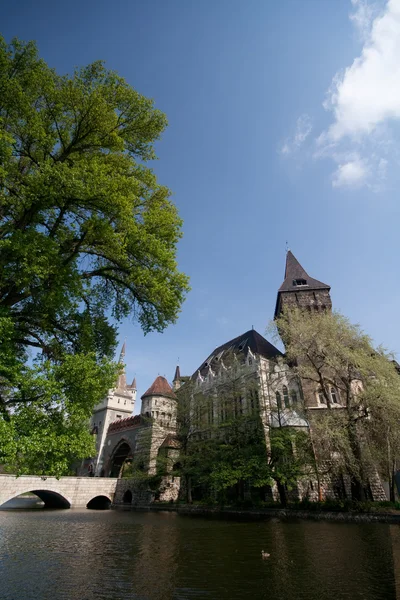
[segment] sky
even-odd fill
[[[25,40],[36,39],[41,56],[60,73],[71,73],[74,68],[101,59],[168,115],[169,126],[156,146],[158,160],[151,163],[160,183],[169,187],[184,223],[178,250],[179,268],[190,276],[191,289],[176,324],[168,327],[164,333],[143,334],[138,325],[126,319],[119,328],[120,346],[126,338],[127,378],[137,377],[138,399],[159,374],[171,381],[178,361],[183,374],[193,374],[215,347],[253,327],[263,335],[273,315],[277,291],[283,280],[287,245],[311,276],[331,285],[333,305],[388,349],[400,353],[400,327],[398,315],[400,292],[399,254],[400,104],[400,0],[280,0],[276,2],[264,0],[95,0],[60,2],[45,0],[12,2],[5,0],[0,7],[0,32],[8,40],[15,36]]]

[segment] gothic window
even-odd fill
[[[330,390],[330,394],[332,402],[332,403],[337,404],[338,404],[337,392],[334,387],[331,387]]]
[[[276,402],[277,408],[281,410],[282,408],[282,404],[280,391],[279,393],[277,390],[276,395]]]
[[[290,408],[290,404],[288,390],[287,386],[284,385],[282,389],[283,393],[284,404],[286,408]]]
[[[294,406],[297,402],[297,394],[295,390],[292,390],[290,395],[291,397],[292,406],[293,404]]]

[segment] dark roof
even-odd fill
[[[142,399],[148,396],[158,395],[167,397],[177,399],[177,398],[167,380],[162,376],[158,376],[150,387],[141,397]]]
[[[311,277],[308,274],[295,257],[289,250],[286,257],[285,279],[278,291],[280,292],[289,291],[299,291],[299,286],[293,284],[295,280],[305,280],[308,284],[303,288],[314,289],[330,289],[330,286]]]
[[[199,370],[202,376],[206,374],[210,365],[212,370],[214,370],[218,367],[219,361],[224,358],[223,353],[230,351],[235,353],[240,352],[246,355],[249,347],[251,352],[269,359],[282,356],[282,353],[255,330],[252,329],[235,338],[216,348],[207,359],[191,377],[194,378]]]
[[[176,368],[174,377],[173,381],[176,382],[174,381],[179,381],[181,377],[180,373],[180,369],[179,364]]]

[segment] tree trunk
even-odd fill
[[[350,447],[358,469],[358,476],[354,473],[350,473],[352,497],[353,500],[362,502],[366,500],[364,485],[365,481],[363,459],[361,446],[357,430],[357,424],[350,418],[348,431],[349,435]]]

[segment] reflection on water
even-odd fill
[[[66,511],[0,511],[0,600],[174,600],[193,599],[338,600],[351,599],[374,600],[394,600],[396,596],[395,573],[400,577],[400,526],[380,524],[346,524],[302,521],[290,523],[276,521],[240,522],[179,516],[173,513],[142,513],[109,511],[70,510]],[[271,554],[268,560],[261,560],[262,548]]]

